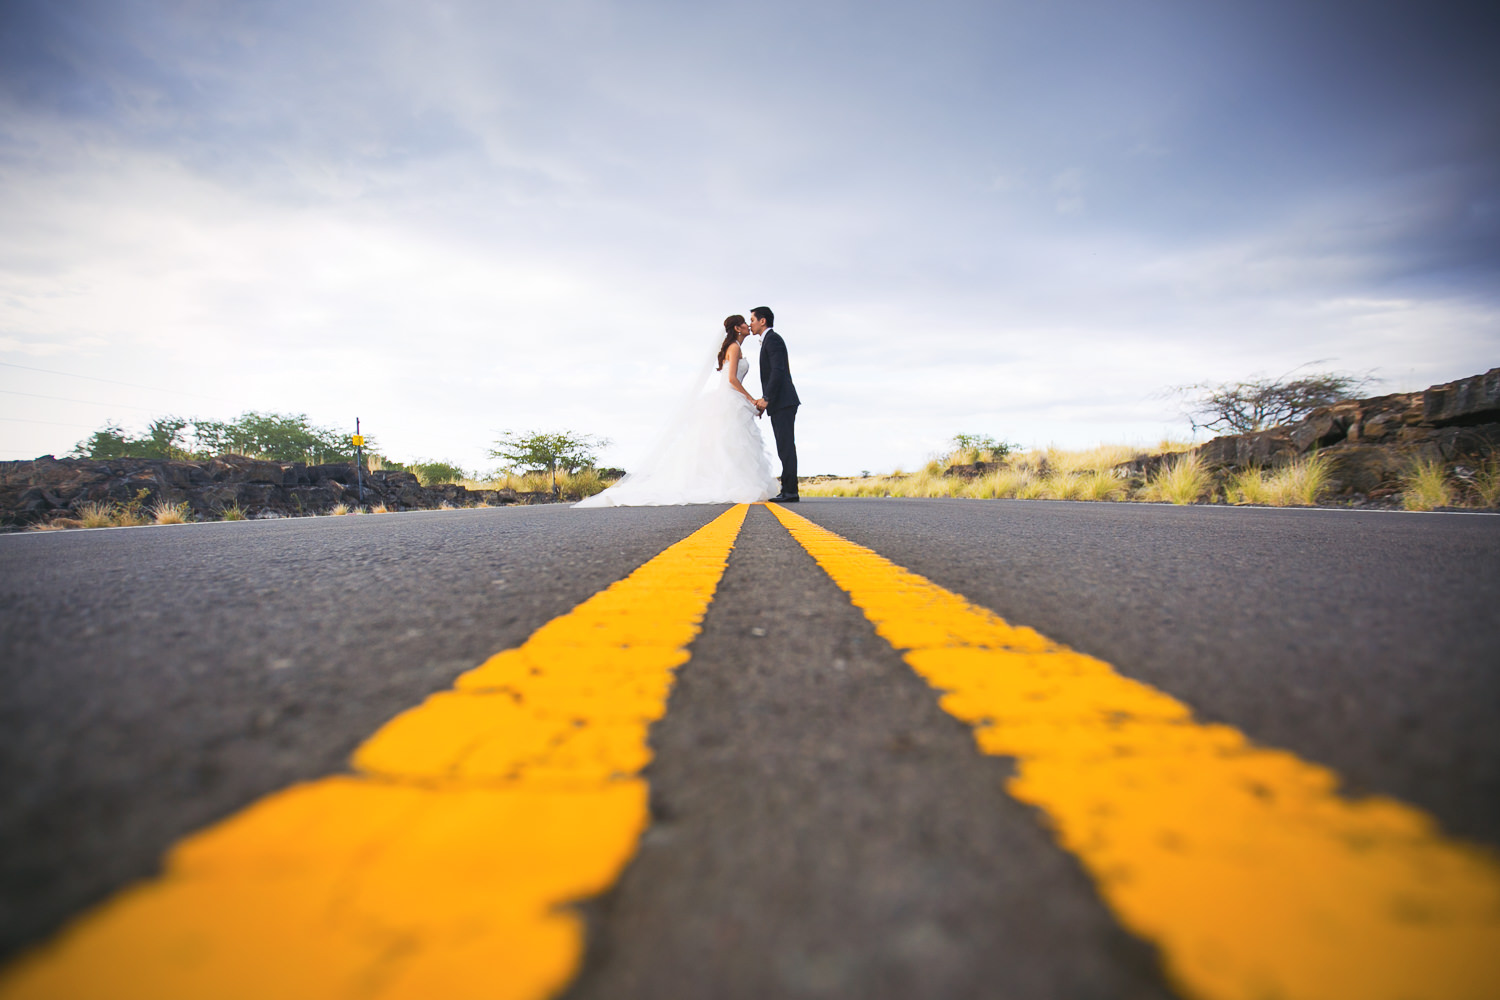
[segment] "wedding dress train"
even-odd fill
[[[574,507],[645,506],[711,503],[746,503],[767,500],[777,488],[763,440],[756,423],[756,406],[729,385],[727,370],[715,373],[712,383],[695,397],[644,464],[608,489],[578,503]],[[750,365],[741,357],[736,376],[743,382]]]

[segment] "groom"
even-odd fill
[[[790,503],[799,501],[794,425],[800,400],[792,381],[785,342],[773,328],[774,315],[770,307],[760,306],[751,311],[750,331],[753,335],[763,337],[759,358],[759,372],[763,396],[755,402],[759,411],[769,414],[782,468],[780,493],[769,502]]]

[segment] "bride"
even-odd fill
[[[724,319],[725,334],[718,351],[713,377],[698,379],[690,399],[654,451],[640,467],[607,490],[579,502],[575,507],[644,506],[706,503],[747,503],[767,500],[777,487],[756,421],[761,412],[742,382],[749,368],[742,346],[750,330],[743,316],[736,314]]]

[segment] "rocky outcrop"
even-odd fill
[[[1396,494],[1415,461],[1428,460],[1443,463],[1458,480],[1472,476],[1474,468],[1500,452],[1500,367],[1489,372],[1416,392],[1345,401],[1315,410],[1298,423],[1248,434],[1217,437],[1194,450],[1206,466],[1221,476],[1249,467],[1274,468],[1316,451],[1330,459],[1335,497],[1354,502]],[[1176,456],[1152,455],[1116,467],[1116,474],[1126,479],[1143,479]]]
[[[129,458],[109,460],[57,459],[49,455],[30,461],[0,461],[0,526],[15,528],[70,515],[83,503],[187,503],[195,516],[205,519],[219,518],[225,509],[237,506],[248,517],[298,516],[326,513],[339,504],[385,507],[389,510],[433,509],[448,506],[542,502],[552,500],[551,494],[519,494],[511,490],[470,490],[452,483],[424,487],[412,473],[383,469],[364,473],[364,499],[360,500],[357,472],[353,463],[318,465],[260,460],[231,454],[204,461],[177,461]]]

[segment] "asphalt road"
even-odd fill
[[[346,769],[349,752],[383,722],[700,527],[724,508],[574,510],[537,507],[0,536],[0,950],[9,955],[124,884],[152,873],[172,841],[283,786]],[[1003,794],[1008,762],[976,752],[972,738],[766,510],[753,507],[665,716],[652,731],[652,826],[616,889],[588,905],[591,950],[570,997],[1169,996],[1151,949],[1119,930],[1078,863],[1056,847],[1031,810]],[[993,501],[808,500],[796,511],[950,589],[1188,702],[1198,714],[1337,770],[1352,791],[1388,793],[1431,812],[1450,834],[1500,846],[1500,519],[1490,516]]]

